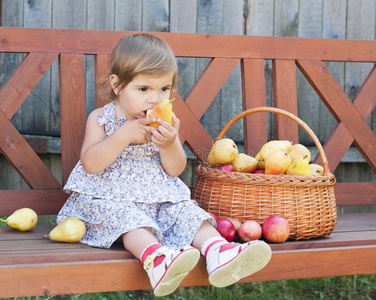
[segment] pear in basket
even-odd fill
[[[287,152],[285,151],[280,150],[272,153],[268,156],[265,162],[265,174],[274,175],[286,174],[287,169],[290,167],[291,163],[291,158]]]
[[[259,159],[262,161],[266,162],[267,157],[272,153],[276,151],[287,151],[288,148],[292,146],[292,142],[287,140],[273,140],[264,144],[260,150],[259,155]]]
[[[311,175],[311,168],[310,168],[308,159],[304,157],[299,157],[301,158],[297,158],[290,166],[287,170],[286,174],[291,175]]]
[[[295,144],[293,145],[287,149],[287,151],[289,154],[293,162],[300,157],[303,158],[305,157],[308,162],[310,162],[311,158],[311,154],[308,148],[301,144]]]
[[[250,173],[251,173],[257,170],[257,160],[251,156],[248,155],[243,153],[239,153],[235,158],[232,163],[232,164],[237,172]]]
[[[221,139],[216,141],[213,145],[209,153],[207,160],[210,165],[220,165],[230,163],[233,161],[238,154],[238,150],[237,146],[233,140],[228,138],[224,138],[226,139]]]
[[[265,168],[265,161],[260,158],[260,152],[254,157],[257,161],[257,168],[260,170],[264,170]]]
[[[313,164],[309,164],[311,172],[311,175],[323,176],[324,171],[322,166],[317,164],[311,163]]]

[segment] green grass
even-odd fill
[[[152,290],[138,291],[116,292],[85,294],[66,295],[43,297],[36,297],[16,298],[26,300],[42,300],[52,299],[57,300],[61,299],[78,300],[123,300],[133,299],[142,300],[157,299],[186,300],[190,299],[195,300],[225,300],[229,299],[244,300],[250,300],[255,299],[259,300],[280,299],[292,300],[299,299],[307,300],[314,299],[349,299],[364,300],[376,299],[376,274],[370,275],[361,275],[323,278],[293,280],[236,284],[229,287],[220,289],[210,286],[183,288],[179,288],[171,295],[164,297],[154,297]]]

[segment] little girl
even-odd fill
[[[156,296],[168,295],[176,289],[187,274],[194,268],[202,254],[206,259],[209,282],[215,287],[224,287],[256,272],[266,266],[271,257],[271,248],[263,241],[255,241],[243,244],[229,243],[215,229],[215,220],[190,198],[190,190],[177,176],[182,173],[186,165],[186,156],[178,137],[180,120],[174,115],[172,125],[160,119],[146,118],[145,112],[155,106],[161,99],[169,99],[171,90],[176,88],[178,80],[178,69],[176,59],[167,43],[151,34],[134,34],[122,38],[113,50],[108,74],[102,79],[102,85],[107,87],[104,94],[110,102],[102,108],[96,109],[89,115],[80,160],[72,172],[64,188],[71,195],[57,216],[57,223],[70,216],[75,216],[85,222],[87,231],[81,243],[97,247],[109,248],[118,238],[122,239],[124,247],[140,260],[149,277]],[[147,125],[157,121],[161,124],[156,128]]]

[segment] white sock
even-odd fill
[[[201,253],[204,257],[205,256],[207,248],[214,242],[216,241],[220,241],[227,242],[226,239],[225,239],[222,237],[214,236],[216,237],[212,237],[205,241],[201,249]]]

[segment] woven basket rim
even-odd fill
[[[231,172],[227,171],[223,171],[215,167],[213,167],[205,163],[201,163],[195,170],[196,174],[203,177],[212,177],[213,180],[218,181],[229,181],[229,180],[233,183],[242,183],[240,184],[250,183],[254,184],[258,182],[264,185],[282,185],[287,184],[291,186],[295,184],[301,186],[304,182],[304,184],[315,185],[320,185],[332,186],[336,185],[336,181],[335,176],[331,173],[322,176],[318,175],[289,175],[285,174],[277,175],[273,175],[258,173],[257,174],[251,173]]]

